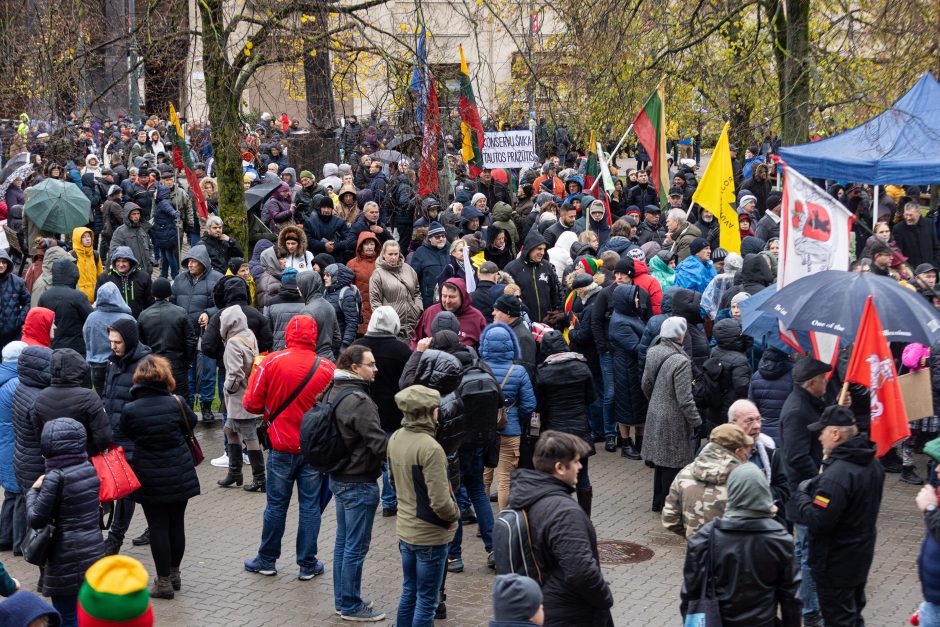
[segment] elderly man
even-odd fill
[[[754,440],[735,424],[723,424],[712,430],[708,442],[692,462],[680,471],[672,483],[662,511],[662,525],[668,529],[689,539],[710,520],[722,516],[727,499],[726,483],[729,475],[736,466],[747,461],[751,454]]]
[[[817,434],[825,455],[821,471],[810,479],[801,481],[788,506],[788,516],[807,529],[812,540],[810,547],[810,566],[815,579],[822,616],[826,625],[832,627],[865,625],[862,614],[866,602],[865,587],[875,548],[877,522],[884,482],[884,470],[875,459],[875,447],[866,435],[859,433],[851,410],[840,405],[825,408],[820,419],[807,427]]]
[[[701,237],[701,232],[699,228],[687,222],[686,212],[681,209],[670,209],[666,216],[666,225],[667,233],[663,243],[664,248],[669,248],[673,253],[677,254],[680,262],[691,254],[690,245],[695,238]]]
[[[729,423],[736,425],[754,440],[754,445],[748,460],[760,468],[768,480],[777,510],[778,516],[782,516],[784,508],[790,496],[790,492],[784,467],[783,456],[779,452],[773,439],[761,432],[762,418],[756,405],[748,399],[741,399],[736,401],[729,407],[728,414]]]
[[[932,263],[935,267],[940,266],[940,242],[937,235],[934,221],[930,218],[922,217],[918,204],[914,202],[907,202],[903,209],[903,221],[896,224],[892,230],[892,236],[899,249],[908,259],[908,263],[913,267],[926,263]]]
[[[223,232],[223,221],[219,216],[213,215],[206,220],[206,232],[199,242],[205,246],[211,261],[212,268],[224,275],[228,268],[228,261],[235,257],[244,257],[243,251],[237,241],[231,238]]]

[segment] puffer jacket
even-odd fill
[[[141,484],[140,488],[129,496],[132,501],[144,504],[161,504],[185,501],[200,493],[200,487],[190,451],[183,435],[188,431],[183,423],[184,413],[190,429],[195,428],[197,421],[195,414],[183,400],[181,413],[180,404],[164,385],[153,382],[142,382],[134,385],[131,390],[132,400],[125,405],[121,418],[120,428],[125,437],[133,443],[134,455],[129,461]]]
[[[293,316],[301,314],[305,306],[305,300],[296,287],[282,287],[278,294],[273,298],[269,300],[263,311],[264,317],[269,321],[273,336],[273,350],[281,350],[286,347],[285,338],[285,329]]]
[[[708,420],[714,425],[727,422],[728,410],[733,402],[747,397],[751,374],[750,364],[745,353],[745,338],[742,334],[740,321],[732,318],[726,318],[717,322],[712,330],[716,343],[709,358],[717,360],[721,363],[721,373],[720,380],[722,395],[720,407],[709,412]]]
[[[19,384],[13,394],[12,403],[12,418],[15,442],[13,465],[16,480],[22,491],[29,490],[34,482],[43,473],[43,460],[40,448],[40,432],[36,431],[30,416],[35,400],[39,393],[49,385],[51,380],[50,365],[52,350],[46,347],[30,346],[23,350],[17,362]]]
[[[85,227],[79,227],[72,230],[72,256],[79,271],[78,288],[90,302],[94,302],[95,296],[95,285],[97,277],[102,271],[101,261],[93,246],[85,247],[80,240],[85,233],[93,234],[92,230]]]
[[[356,339],[359,323],[358,319],[359,313],[352,286],[355,279],[355,275],[352,270],[343,265],[339,265],[331,285],[325,289],[324,297],[333,307],[340,333],[340,344],[332,346],[334,354],[338,356],[342,349],[348,346]],[[340,292],[344,295],[341,299]]]
[[[618,391],[614,400],[614,411],[618,424],[639,425],[646,421],[647,401],[641,389],[641,372],[638,363],[638,350],[645,328],[640,309],[649,307],[649,296],[646,292],[634,285],[619,285],[614,289],[612,297],[613,311],[609,325],[608,336],[614,363],[615,386]]]
[[[448,263],[450,255],[446,245],[439,249],[426,240],[412,255],[409,263],[418,277],[419,281],[422,303],[425,309],[434,304],[437,287],[437,278],[441,275]]]
[[[133,442],[124,436],[121,430],[121,417],[125,406],[132,400],[131,389],[134,385],[133,376],[137,366],[141,359],[152,352],[149,346],[142,343],[133,344],[125,338],[125,354],[120,357],[111,355],[106,377],[103,397],[105,409],[111,423],[114,441],[125,448],[125,455],[129,461],[133,456]]]
[[[239,306],[234,305],[222,310],[220,320],[220,331],[226,341],[223,359],[225,374],[224,387],[225,395],[224,399],[228,417],[235,420],[253,420],[258,416],[247,412],[243,407],[242,402],[255,358],[259,353],[257,341],[253,333],[248,329],[246,317]]]
[[[485,328],[481,336],[480,345],[480,355],[491,370],[496,381],[501,385],[507,410],[508,425],[498,433],[504,436],[519,436],[522,432],[522,420],[528,426],[529,419],[537,404],[533,386],[524,366],[513,363],[521,358],[521,351],[514,333],[510,327],[503,323],[493,323]]]
[[[42,272],[33,284],[30,299],[30,307],[37,307],[39,304],[39,300],[44,293],[53,285],[53,267],[56,261],[63,259],[68,259],[74,266],[74,261],[65,249],[59,246],[55,246],[45,251],[42,263]]]
[[[649,350],[641,382],[643,392],[649,400],[645,430],[645,438],[641,453],[644,460],[661,467],[682,468],[695,458],[695,442],[691,437],[701,422],[692,393],[692,364],[682,348],[673,341],[659,338]]]
[[[212,268],[210,258],[204,246],[196,245],[190,249],[190,253],[181,260],[182,267],[186,267],[187,262],[192,259],[202,264],[204,272],[195,278],[188,270],[184,270],[172,281],[172,294],[171,301],[186,310],[194,324],[198,329],[198,319],[204,311],[210,318],[217,310],[213,297],[213,291],[216,283],[224,276]]]
[[[130,307],[123,301],[117,287],[112,283],[106,283],[99,289],[95,303],[95,310],[88,316],[83,327],[83,335],[86,348],[85,357],[89,364],[106,364],[111,353],[110,343],[108,337],[108,327],[115,321],[121,319],[133,320]]]
[[[326,394],[327,400],[333,402],[344,388],[351,387],[355,390],[334,406],[334,414],[338,431],[349,451],[348,457],[330,475],[332,480],[339,482],[374,482],[381,474],[387,450],[387,436],[382,428],[376,404],[368,395],[368,383],[364,380],[351,372],[337,369],[333,377],[333,384]]]
[[[649,294],[651,306],[652,314],[655,315],[662,313],[663,290],[658,280],[650,274],[648,266],[642,261],[638,260],[634,260],[634,264],[635,274],[633,278],[633,284],[643,289]]]
[[[35,433],[41,433],[45,424],[59,417],[69,416],[84,426],[87,436],[87,456],[92,457],[109,447],[112,442],[112,429],[98,393],[82,386],[89,374],[89,368],[82,356],[70,349],[55,349],[50,360],[50,385],[37,396],[30,415]]]
[[[48,561],[43,569],[42,593],[47,596],[64,596],[77,595],[89,567],[105,554],[99,522],[99,497],[100,483],[93,465],[88,460],[86,454],[85,429],[71,418],[56,418],[44,426],[41,436],[41,448],[45,463],[45,478],[40,488],[31,488],[26,492],[27,522],[30,528],[39,529],[55,518],[56,526]],[[62,487],[61,498],[56,498],[60,483]]]
[[[0,275],[0,341],[4,345],[18,338],[30,306],[30,295],[23,280],[13,272],[13,262],[5,250],[0,250],[0,259],[7,262],[7,270]]]
[[[571,496],[575,488],[548,474],[532,469],[518,469],[512,473],[509,500],[509,508],[526,510],[533,550],[542,575],[543,604],[545,612],[545,627],[567,627],[575,625],[587,627],[606,627],[614,625],[609,611],[613,604],[613,596],[599,564],[596,533],[589,517]]]
[[[124,224],[116,229],[111,239],[108,251],[108,258],[113,260],[116,250],[120,247],[126,247],[130,248],[141,269],[147,277],[151,274],[153,267],[151,260],[153,256],[153,243],[150,237],[150,224],[142,219],[136,225],[130,220],[129,215],[134,209],[143,211],[141,207],[132,201],[124,205]]]
[[[151,229],[151,233],[154,247],[158,249],[176,249],[179,244],[179,231],[177,224],[180,214],[171,202],[171,190],[160,184],[156,184],[156,203],[153,215],[153,225]],[[208,271],[211,267],[211,262],[204,265]]]
[[[462,399],[457,392],[464,366],[460,358],[454,354],[436,349],[428,349],[421,353],[415,352],[407,359],[399,381],[399,388],[404,389],[412,385],[423,385],[439,392],[441,397],[436,439],[450,459],[452,454],[459,450],[467,435],[466,430],[465,409]],[[459,462],[457,476],[459,488]],[[453,466],[451,466],[451,477],[453,480]]]
[[[143,311],[138,320],[140,336],[140,341],[150,347],[153,353],[165,357],[170,361],[174,376],[178,381],[180,376],[188,377],[188,370],[196,353],[196,349],[199,339],[194,324],[183,308],[173,304],[162,298]],[[203,337],[204,349],[206,333]]]
[[[743,462],[727,449],[713,442],[708,442],[692,463],[683,468],[676,477],[671,486],[662,511],[662,525],[668,529],[689,539],[704,525],[713,519],[723,516],[727,499],[727,479],[732,470]]]
[[[336,313],[332,305],[323,296],[323,280],[318,272],[305,272],[298,275],[297,280],[298,288],[306,301],[302,313],[314,319],[318,333],[316,351],[319,356],[329,359],[334,361],[333,346],[334,342],[339,344],[339,326]]]
[[[652,343],[658,336],[663,322],[672,315],[672,298],[678,288],[671,287],[664,290],[661,306],[661,313],[653,316],[647,321],[644,332],[637,350],[638,362],[641,372],[645,366],[647,352]]]
[[[6,493],[20,493],[20,488],[15,475],[13,463],[14,459],[15,441],[14,430],[12,418],[12,400],[19,383],[17,375],[17,362],[2,362],[0,366],[0,485]]]
[[[398,336],[405,340],[410,337],[424,308],[422,302],[418,277],[414,270],[399,257],[397,265],[390,264],[381,256],[375,260],[374,270],[368,283],[369,301],[372,309],[385,305],[391,306],[398,315],[401,327]]]
[[[260,352],[264,353],[271,350],[274,343],[270,320],[257,309],[249,304],[249,285],[240,277],[232,275],[227,275],[218,281],[213,291],[213,301],[217,309],[216,313],[211,315],[201,337],[201,349],[202,353],[213,359],[219,360],[223,358],[225,343],[220,331],[220,314],[223,309],[237,304],[245,315],[248,327],[255,336]]]
[[[684,342],[683,347],[692,361],[694,374],[698,374],[702,366],[711,353],[706,336],[701,326],[702,322],[701,311],[701,294],[685,288],[677,288],[673,294],[672,305],[673,315],[684,318],[687,322],[687,331]]]
[[[53,264],[53,284],[40,298],[38,306],[48,308],[55,312],[55,320],[56,330],[51,343],[51,348],[71,348],[81,355],[85,355],[86,349],[82,330],[86,320],[93,310],[86,296],[75,288],[80,274],[72,259],[60,259]]]
[[[589,424],[587,409],[594,402],[596,393],[592,373],[584,357],[580,354],[570,350],[561,334],[553,332],[543,335],[541,346],[542,353],[548,355],[538,367],[536,394],[542,429],[559,431],[579,436],[585,440],[593,452],[593,441]]]
[[[756,370],[751,377],[748,393],[748,398],[757,406],[762,418],[761,432],[773,439],[778,447],[781,442],[781,428],[780,421],[782,408],[793,387],[792,372],[792,363],[787,355],[775,347],[766,347]]]
[[[119,246],[114,250],[108,270],[98,276],[95,289],[97,293],[103,285],[110,282],[116,286],[122,299],[130,308],[132,317],[138,318],[143,310],[150,306],[154,301],[152,294],[152,280],[150,274],[139,262],[132,249],[126,246]],[[131,262],[131,267],[126,274],[118,272],[114,266],[114,262],[119,259],[125,259]]]

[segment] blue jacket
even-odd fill
[[[640,384],[642,374],[638,365],[638,349],[645,329],[645,325],[635,304],[639,288],[634,285],[621,285],[614,289],[612,297],[613,311],[609,325],[608,336],[614,363],[615,386],[619,392],[615,396],[615,418],[618,423],[633,425],[645,423],[647,403]],[[649,300],[648,295],[641,298],[641,305],[644,299],[648,306]]]
[[[693,254],[684,259],[676,268],[674,287],[683,287],[704,294],[705,290],[711,281],[717,274],[715,269],[710,261],[704,263]]]
[[[331,285],[327,287],[323,295],[324,299],[332,305],[335,312],[341,340],[341,345],[331,347],[335,355],[339,355],[341,349],[351,344],[356,338],[359,321],[359,312],[358,305],[354,296],[355,284],[354,286],[355,275],[351,269],[344,265],[339,264]],[[359,295],[363,298],[368,298],[368,294]],[[343,299],[340,298],[340,291],[343,291]]]
[[[334,242],[334,248],[331,254],[338,257],[345,249],[349,228],[344,219],[334,214],[326,218],[320,217],[319,208],[314,208],[309,216],[304,222],[303,226],[307,239],[308,250],[315,254],[326,253],[325,242]]]
[[[178,232],[176,220],[179,218],[179,214],[170,201],[171,194],[169,189],[162,185],[156,184],[156,204],[153,217],[154,222],[151,231],[152,240],[156,248],[176,249],[178,245]]]
[[[95,304],[95,310],[88,316],[83,327],[83,333],[86,349],[85,357],[89,364],[106,365],[112,352],[108,337],[108,327],[112,325],[114,321],[124,318],[133,320],[130,307],[122,299],[119,289],[114,283],[109,282],[102,285],[98,292]]]
[[[447,245],[440,249],[436,248],[427,241],[414,252],[409,263],[418,276],[423,305],[425,309],[434,304],[434,298],[437,288],[437,279],[442,273],[450,258],[449,251]]]
[[[22,490],[28,490],[39,476],[43,473],[44,463],[40,448],[40,435],[36,430],[30,415],[39,393],[51,383],[50,365],[52,349],[36,346],[28,346],[21,354],[18,361],[18,378],[20,382],[12,397],[12,416],[16,443],[13,467],[17,480]]]
[[[0,482],[5,492],[20,493],[20,488],[15,478],[13,461],[15,446],[15,442],[12,418],[12,403],[13,395],[19,383],[16,362],[2,362],[0,366]]]
[[[24,281],[13,271],[13,263],[5,250],[0,250],[0,259],[7,261],[7,271],[0,276],[0,341],[3,345],[18,338],[30,306],[30,295],[26,288]]]
[[[508,425],[498,433],[505,436],[519,436],[522,432],[520,417],[528,423],[529,416],[536,410],[536,399],[531,381],[524,366],[513,363],[521,359],[521,350],[514,333],[510,327],[503,323],[493,323],[484,328],[480,341],[480,354],[484,361],[490,368],[498,384],[507,379],[502,389],[508,413]]]
[[[762,419],[762,432],[770,437],[780,446],[781,442],[781,432],[780,417],[783,406],[793,387],[792,374],[792,363],[786,354],[773,347],[767,347],[759,363],[757,371],[752,376],[748,393],[748,397],[759,409]]]

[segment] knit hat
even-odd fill
[[[314,179],[315,178],[311,171],[307,170],[302,170],[299,174],[299,179],[306,178]]]
[[[696,237],[691,242],[689,247],[691,255],[696,255],[705,248],[709,247],[709,242],[705,239],[700,237]]]
[[[120,194],[121,192],[121,188],[117,185],[111,185],[108,189],[107,196],[109,197],[115,194]]]
[[[15,363],[17,362],[22,351],[29,345],[24,342],[20,341],[12,341],[5,345],[2,350],[2,362],[11,362]]]
[[[750,194],[744,194],[739,200],[739,204],[737,210],[739,214],[744,211],[747,205],[752,202],[756,203],[757,200],[756,197]]]
[[[412,385],[398,392],[394,397],[395,403],[404,415],[406,420],[409,418],[418,418],[424,416],[433,416],[434,410],[440,408],[441,397],[440,392],[423,385]]]
[[[542,603],[542,592],[538,583],[531,578],[513,573],[496,576],[493,583],[493,598],[494,620],[499,621],[511,621],[516,622],[527,621],[537,613]]]
[[[281,279],[282,287],[290,289],[290,288],[297,289],[297,275],[298,273],[296,268],[288,267],[282,271]]]
[[[642,249],[635,246],[626,251],[626,256],[634,261],[641,261],[645,262],[646,256]]]
[[[515,296],[504,294],[503,293],[495,302],[493,306],[495,310],[498,310],[510,316],[517,318],[521,316],[521,300]]]
[[[451,330],[459,335],[460,331],[460,327],[459,322],[454,314],[448,311],[440,311],[434,318],[431,323],[430,330],[432,335],[437,332],[443,330]]]
[[[766,208],[768,211],[773,209],[780,205],[782,200],[781,195],[777,193],[772,193],[767,196],[765,203]]]
[[[723,248],[719,247],[711,251],[711,260],[714,262],[721,261],[725,260],[728,255],[728,251]]]
[[[314,258],[314,264],[320,268],[321,274],[330,264],[335,264],[335,260],[331,254],[325,253],[318,253]]]
[[[731,305],[738,305],[743,302],[749,299],[751,295],[746,292],[740,292],[736,294],[731,298]]]
[[[716,427],[712,430],[709,438],[710,442],[717,444],[733,452],[737,449],[747,446],[753,445],[753,438],[746,434],[741,428],[734,424],[729,423],[725,423]]]
[[[158,278],[153,281],[152,286],[152,294],[155,299],[168,299],[172,294],[172,285],[168,279],[164,278]]]
[[[478,192],[473,195],[471,201],[470,205],[475,206],[478,201],[482,199],[482,200],[486,200],[486,196],[483,194]]]
[[[427,235],[429,238],[435,235],[441,235],[446,234],[446,231],[442,224],[437,221],[433,221],[429,224]]]
[[[85,580],[78,594],[78,623],[80,627],[109,627],[118,625],[137,627],[148,627],[154,624],[153,611],[147,586],[149,577],[141,563],[130,557],[123,555],[115,555],[101,558],[85,572]]]
[[[578,259],[578,263],[584,270],[587,274],[593,276],[597,272],[601,265],[597,259],[590,257],[582,257]]]
[[[397,336],[401,328],[400,319],[396,311],[391,306],[383,305],[373,310],[366,333],[375,334],[385,333],[393,336]]]
[[[659,336],[664,339],[679,341],[686,335],[687,329],[687,323],[685,319],[677,316],[671,316],[662,323]]]

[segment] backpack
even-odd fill
[[[341,390],[333,400],[327,400],[332,385],[322,397],[302,418],[300,430],[300,448],[306,462],[317,471],[323,473],[334,472],[342,466],[349,456],[350,451],[343,440],[336,422],[335,411],[341,401],[358,391],[351,387]]]
[[[531,533],[527,512],[523,509],[505,509],[498,514],[495,520],[492,534],[495,569],[498,575],[514,573],[532,578],[542,585],[542,574],[533,551]]]
[[[693,383],[693,396],[699,407],[716,411],[720,410],[722,406],[725,386],[722,385],[724,372],[723,363],[716,357],[709,357],[703,364],[700,375]]]
[[[249,378],[264,360],[268,353],[267,352],[261,353],[259,352],[253,356],[252,364],[251,364],[249,372]],[[244,337],[237,335],[236,337],[250,349],[254,349],[257,350],[257,346],[253,347]]]
[[[497,419],[500,410],[504,404],[501,388],[493,376],[475,361],[463,374],[456,391],[463,404],[465,425],[464,426],[465,435],[462,448],[471,449],[486,447],[496,439]]]
[[[363,303],[361,294],[357,286],[353,284],[351,284],[340,289],[339,294],[339,301],[341,305],[344,301],[346,296],[351,290],[356,303],[358,314],[358,319],[356,323],[357,325],[361,325],[364,321],[363,316]]]

